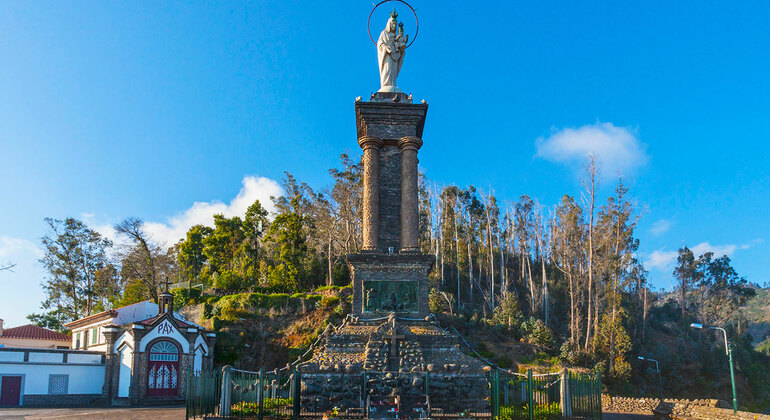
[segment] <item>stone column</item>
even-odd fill
[[[358,143],[363,150],[363,228],[363,249],[366,251],[373,251],[377,249],[378,243],[379,203],[379,151],[383,144],[382,140],[378,138],[370,136],[364,136],[358,139]]]
[[[423,143],[421,139],[417,137],[408,136],[400,139],[399,144],[401,151],[401,179],[402,183],[401,194],[401,250],[408,252],[419,252],[418,237],[419,224],[418,217],[418,171],[417,167],[418,163],[417,152]]]

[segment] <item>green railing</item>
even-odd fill
[[[204,374],[191,375],[188,380],[188,386],[186,418],[200,418],[206,416],[219,416],[234,419],[248,418],[261,420],[265,418],[299,418],[299,375],[286,369],[270,371],[262,369],[258,372],[235,369],[228,366],[221,371]]]
[[[569,388],[569,395],[572,417],[597,419],[601,419],[602,412],[601,401],[601,375],[599,371],[594,374],[567,372]]]
[[[221,393],[221,373],[217,371],[205,372],[188,373],[186,385],[186,419],[195,418],[201,418],[207,415],[215,415],[218,411]]]
[[[246,371],[226,367],[220,372],[213,372],[189,374],[187,380],[186,418],[201,418],[205,416],[218,416],[236,419],[246,418],[260,420],[267,418],[298,418],[319,414],[302,411],[300,405],[301,380],[298,370]],[[552,374],[535,374],[531,370],[523,374],[494,369],[489,374],[489,412],[478,416],[504,420],[544,420],[574,418],[600,420],[602,416],[601,407],[601,377],[599,373],[576,373],[566,370]],[[429,373],[425,373],[423,389],[414,391],[430,398],[433,382]],[[376,379],[388,373],[380,372],[363,372],[363,394],[368,394],[366,387],[367,379]],[[427,412],[433,411],[427,406]]]
[[[490,373],[490,404],[493,417],[502,420],[553,420],[565,418],[601,419],[601,383],[599,374],[589,374],[571,373],[565,370],[560,373],[546,374],[534,374],[531,369],[525,374],[513,373],[495,369]]]

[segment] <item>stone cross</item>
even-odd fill
[[[407,337],[405,337],[397,332],[395,328],[390,330],[390,334],[385,334],[385,339],[390,341],[390,357],[394,358],[398,357],[398,340],[402,340]]]

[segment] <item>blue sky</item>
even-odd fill
[[[239,214],[248,202],[274,194],[284,170],[317,187],[325,186],[341,152],[357,155],[353,102],[379,89],[375,50],[365,31],[371,1],[304,2],[0,2],[0,262],[16,262],[15,271],[0,273],[0,315],[10,326],[25,323],[24,316],[40,309],[42,271],[36,262],[46,217],[80,217],[109,235],[109,225],[131,215],[143,218],[157,239],[172,239],[192,223],[208,219],[213,212]],[[672,254],[683,244],[730,254],[739,273],[760,284],[769,281],[765,267],[769,254],[770,224],[765,217],[770,204],[769,138],[770,7],[763,1],[737,3],[698,1],[664,2],[458,2],[414,0],[420,19],[420,35],[406,55],[398,87],[430,103],[420,163],[431,180],[441,184],[476,185],[512,202],[525,193],[552,207],[564,193],[580,194],[579,163],[586,151],[593,151],[603,160],[603,196],[610,192],[615,172],[623,171],[643,212],[637,233],[653,286],[670,288]],[[373,37],[385,26],[386,10],[373,16]],[[410,34],[415,27],[405,8],[397,7]]]

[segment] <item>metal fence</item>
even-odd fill
[[[490,402],[493,417],[502,420],[553,420],[565,418],[601,419],[601,383],[600,374],[572,373],[565,369],[561,373],[535,374],[530,370],[525,374],[494,370],[490,373],[490,387],[491,393]]]
[[[193,418],[201,418],[206,415],[213,415],[218,412],[220,402],[221,390],[221,373],[217,371],[205,372],[188,373],[186,384],[186,419]]]
[[[218,416],[236,419],[245,418],[262,420],[266,418],[299,418],[319,417],[319,413],[312,413],[302,409],[300,403],[301,383],[299,370],[245,371],[227,367],[221,372],[196,373],[188,375],[186,413],[188,419],[209,416]],[[536,374],[530,370],[525,374],[493,369],[489,375],[489,386],[490,392],[488,413],[473,413],[475,417],[489,417],[502,420],[546,420],[568,418],[601,420],[601,375],[597,373],[577,373],[564,370],[560,373]],[[421,391],[411,397],[423,397],[423,402],[415,400],[411,411],[422,412],[418,417],[453,417],[450,413],[432,410],[430,406],[431,386],[430,374],[426,373],[424,380],[424,395]],[[381,372],[363,372],[362,407],[346,417],[358,417],[367,416],[371,401],[365,400],[367,379],[377,379],[387,373]],[[408,399],[409,395],[403,395],[402,406]],[[380,411],[387,407],[376,407]],[[402,412],[405,418],[408,413]]]
[[[576,373],[567,371],[566,373],[568,398],[570,402],[570,408],[569,415],[572,417],[582,418],[601,419],[602,414],[601,397],[601,375],[599,371],[594,374]]]

